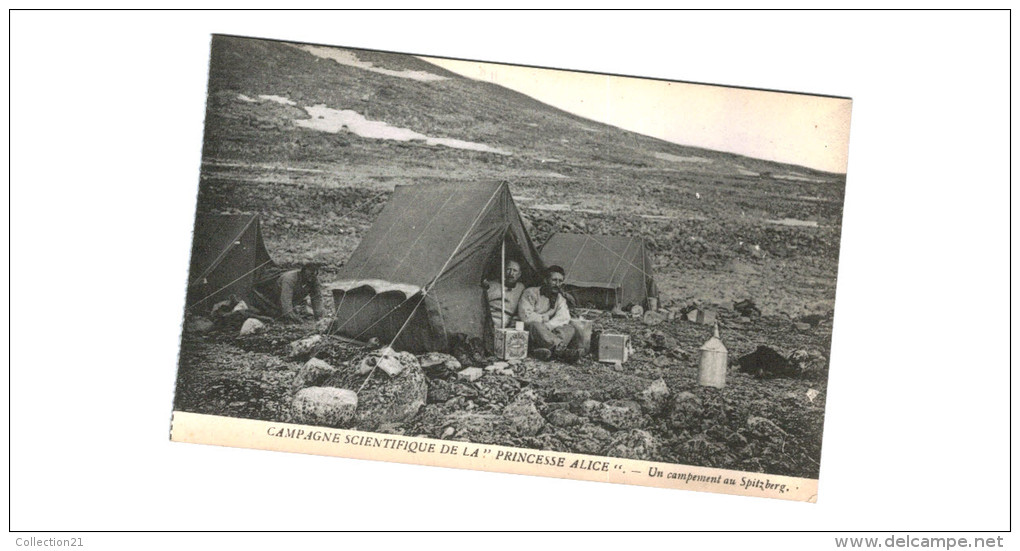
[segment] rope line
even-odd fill
[[[256,217],[252,216],[233,239],[230,240],[229,246],[225,248],[207,268],[192,281],[190,285],[194,285],[209,274],[213,270],[217,267],[224,257],[230,252],[254,221]]]
[[[389,346],[391,347],[410,321],[418,307],[427,295],[443,275],[446,269],[463,245],[465,241],[497,195],[503,186],[498,186],[493,194],[480,210],[444,264],[437,273],[429,284],[422,291],[421,298],[404,323],[391,341]],[[505,238],[505,230],[500,234],[501,238]]]
[[[249,271],[227,284],[218,289],[205,297],[194,303],[190,306],[186,307],[186,312],[198,304],[205,301],[236,282],[266,265],[272,263],[273,261],[270,257],[270,259]],[[375,195],[369,199],[351,208],[341,216],[338,218],[343,218],[351,214],[365,205],[386,193],[385,190]],[[317,236],[325,230],[325,225],[306,239],[310,240]],[[240,237],[254,219],[254,217],[241,233],[237,236]],[[234,242],[238,241],[236,237],[233,241]],[[203,277],[208,274],[203,274]],[[210,270],[206,270],[207,273]]]

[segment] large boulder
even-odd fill
[[[828,369],[828,359],[822,354],[814,350],[802,349],[798,349],[791,353],[788,359],[803,375],[813,375],[820,374]]]
[[[647,344],[654,350],[660,351],[665,350],[671,350],[677,348],[679,345],[676,339],[660,331],[656,331],[649,336]]]
[[[675,428],[680,429],[688,428],[700,422],[704,412],[704,407],[700,398],[692,392],[686,391],[677,393],[673,398],[672,403],[672,411],[670,417],[671,422]]]
[[[659,456],[661,445],[657,439],[646,431],[638,429],[632,429],[627,431],[622,431],[617,434],[603,452],[604,456],[618,457],[641,460],[657,460]]]
[[[549,423],[558,427],[569,427],[577,425],[583,422],[582,418],[578,416],[566,409],[554,409],[546,417]]]
[[[602,404],[598,411],[596,416],[597,420],[614,430],[618,430],[635,428],[641,425],[643,420],[640,411],[640,406],[633,407],[629,404],[623,403],[620,401],[613,401]]]
[[[670,392],[664,380],[665,379],[659,378],[644,389],[638,397],[638,401],[645,412],[650,415],[657,415],[663,412],[667,407],[670,396]]]
[[[336,372],[336,368],[321,359],[315,358],[311,358],[296,371],[293,385],[296,390],[312,386],[319,386],[323,381]]]
[[[539,412],[535,404],[537,397],[533,390],[528,389],[521,392],[515,397],[513,401],[504,408],[503,415],[517,434],[524,436],[533,436],[544,426],[545,421]]]
[[[297,358],[310,355],[323,341],[323,336],[316,334],[290,343],[290,358]]]
[[[248,335],[257,333],[263,331],[265,328],[265,324],[261,321],[255,318],[248,318],[243,323],[240,330],[240,335]]]
[[[415,357],[409,353],[403,352],[398,355],[402,368],[396,375],[390,376],[380,369],[372,372],[365,386],[359,393],[360,404],[355,419],[355,426],[360,429],[372,430],[383,424],[403,422],[413,417],[426,402],[427,396],[426,378]]]
[[[469,382],[473,382],[480,378],[484,375],[484,369],[477,367],[471,367],[461,370],[458,374],[458,379],[465,380]]]
[[[478,443],[494,443],[507,444],[511,442],[509,422],[502,416],[494,413],[486,412],[454,411],[444,416],[443,421],[442,437]]]
[[[311,387],[300,390],[296,395],[292,403],[292,420],[297,423],[340,428],[348,425],[358,406],[358,397],[356,393],[350,390],[330,387]]]
[[[211,331],[215,326],[212,321],[204,317],[197,316],[187,318],[184,326],[185,332],[202,334]]]
[[[389,347],[384,347],[373,351],[360,362],[358,369],[358,374],[365,374],[375,370],[380,370],[392,377],[397,375],[405,369],[410,366],[420,367],[418,360],[413,354],[406,352],[398,352]]]

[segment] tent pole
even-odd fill
[[[505,299],[505,234],[503,234],[501,242],[501,318],[502,328],[506,328]]]

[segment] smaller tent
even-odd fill
[[[645,306],[649,297],[659,297],[653,277],[651,257],[643,239],[635,237],[601,236],[563,233],[556,233],[548,240],[541,250],[541,256],[546,265],[559,265],[566,270],[565,285],[581,307],[592,306],[603,309],[636,305]]]
[[[251,304],[252,289],[267,273],[278,270],[264,244],[258,216],[253,214],[212,214],[197,216],[195,224],[186,305],[197,312],[208,311],[216,303],[232,296]]]

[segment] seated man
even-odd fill
[[[512,327],[516,320],[515,316],[524,287],[519,281],[522,274],[520,264],[515,261],[511,260],[506,262],[503,281],[506,287],[502,289],[500,280],[490,281],[485,281],[486,295],[494,328]]]
[[[546,270],[544,282],[541,287],[528,288],[522,294],[518,309],[518,317],[524,322],[529,334],[529,340],[532,356],[541,360],[549,359],[553,354],[562,359],[575,362],[579,355],[576,330],[570,323],[569,307],[562,291],[565,273],[560,266],[551,266]]]
[[[322,289],[318,279],[318,264],[308,263],[299,268],[268,274],[254,287],[252,294],[255,308],[262,313],[292,321],[300,321],[300,315],[295,309],[296,305],[302,304],[309,298],[315,319],[322,319],[324,312],[322,297]]]

